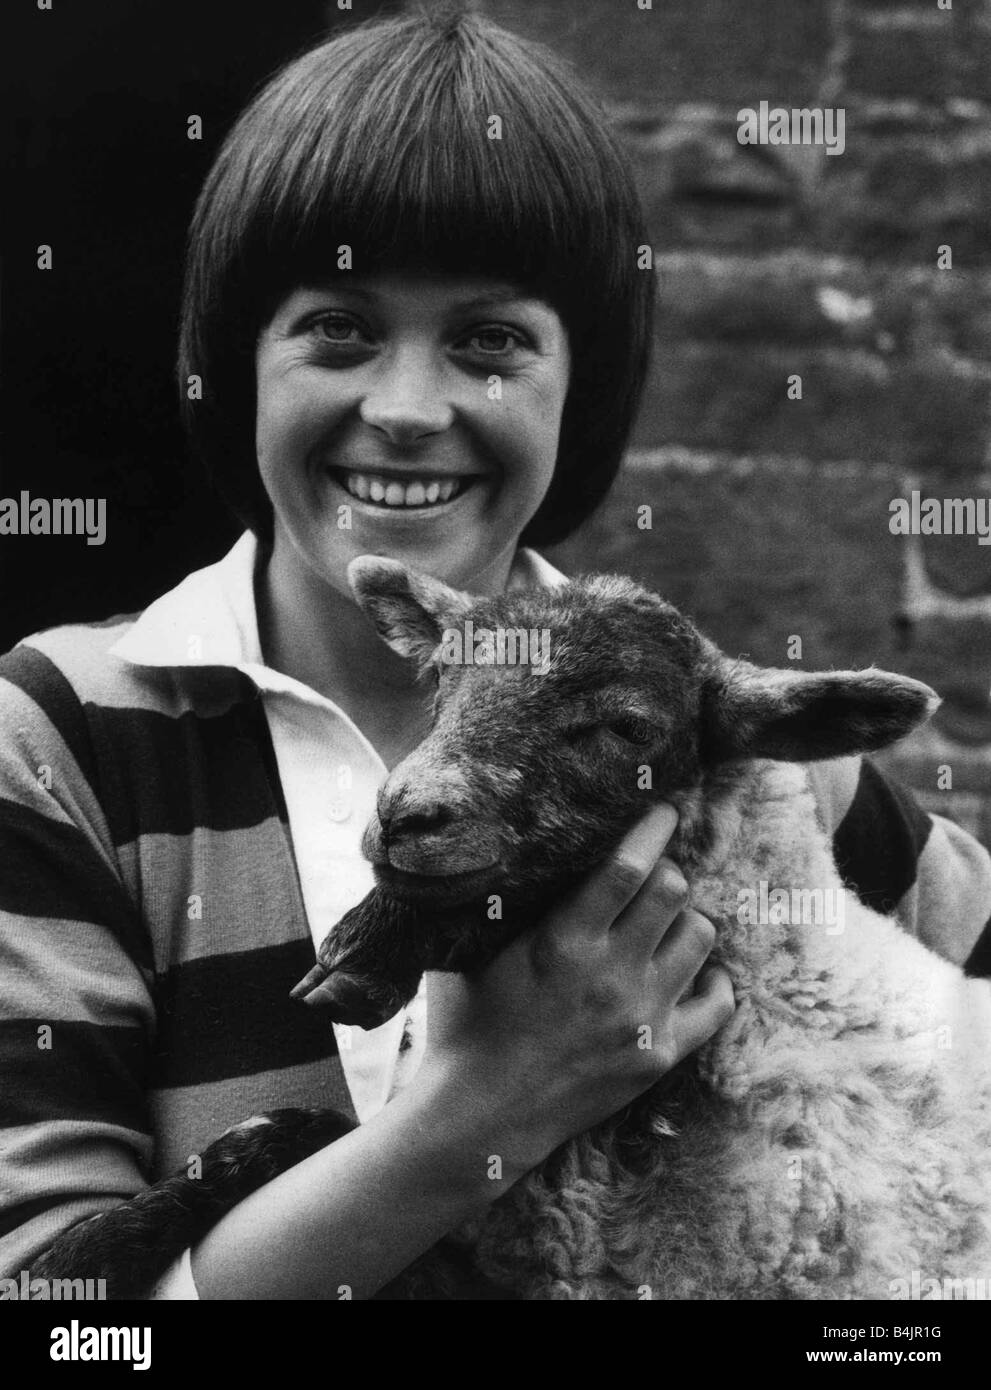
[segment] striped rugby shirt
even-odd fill
[[[66,1227],[137,1194],[252,1113],[285,1106],[332,1106],[366,1120],[413,1071],[423,1044],[423,994],[411,1006],[413,1047],[404,1015],[371,1032],[333,1028],[322,1014],[289,1001],[289,989],[313,964],[314,946],[373,883],[359,843],[386,766],[356,726],[331,700],[265,665],[258,638],[253,581],[262,556],[250,531],[216,564],[194,573],[139,616],[54,628],[26,639],[0,659],[0,1275],[13,1278]],[[952,822],[925,813],[867,761],[843,759],[809,768],[818,805],[844,877],[873,908],[897,915],[905,929],[954,962],[986,963],[988,933],[974,949],[991,907],[991,859],[977,842]],[[519,549],[510,584],[558,584],[564,578],[534,551]]]

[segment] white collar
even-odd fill
[[[254,586],[260,544],[249,529],[221,560],[194,572],[148,606],[110,650],[111,654],[131,663],[150,667],[232,667],[244,672],[262,689],[293,689],[298,695],[309,688],[265,665],[259,637]],[[533,587],[556,588],[568,582],[566,577],[535,551],[520,546],[514,558],[507,588]]]

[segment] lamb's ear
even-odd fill
[[[878,670],[807,673],[765,669],[733,663],[723,656],[703,686],[702,737],[703,757],[713,763],[744,757],[807,762],[878,750],[898,740],[933,713],[941,701],[931,688],[913,678]]]
[[[372,621],[383,640],[400,655],[416,660],[421,667],[425,665],[441,640],[444,630],[457,624],[472,601],[469,595],[453,589],[436,579],[407,567],[397,561],[373,555],[363,555],[352,560],[347,568],[348,580],[356,601]]]

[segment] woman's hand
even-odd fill
[[[428,981],[428,1041],[421,1076],[462,1085],[467,1104],[483,1106],[491,1124],[492,1153],[499,1153],[509,1177],[527,1172],[563,1141],[617,1112],[708,1039],[733,1015],[734,1001],[730,978],[722,966],[704,965],[716,938],[711,921],[685,905],[689,889],[677,865],[661,855],[677,823],[676,810],[666,803],[655,808],[629,832],[611,856],[545,918],[539,928],[516,939],[477,976],[431,975]]]

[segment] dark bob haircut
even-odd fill
[[[448,10],[364,24],[311,49],[279,71],[243,112],[222,146],[198,199],[189,234],[178,369],[184,419],[193,444],[229,507],[265,543],[272,541],[273,514],[255,462],[255,348],[257,337],[287,293],[315,280],[406,268],[498,277],[544,299],[558,312],[569,334],[572,364],[555,473],[547,496],[521,538],[528,545],[547,545],[570,534],[604,498],[618,469],[645,379],[651,336],[654,275],[638,267],[638,248],[648,243],[640,203],[625,160],[599,109],[556,56],[474,14]],[[203,381],[203,400],[187,399],[187,380],[195,374]],[[351,246],[353,270],[336,270],[339,245]],[[493,114],[502,120],[502,139],[488,138]]]

